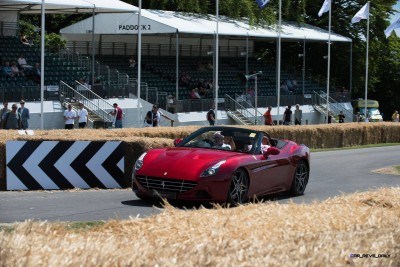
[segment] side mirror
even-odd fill
[[[269,147],[268,149],[263,151],[263,155],[266,159],[267,158],[271,155],[278,155],[280,152],[280,150],[275,147]]]
[[[174,140],[174,146],[176,146],[184,139],[180,138],[178,138]]]

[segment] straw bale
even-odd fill
[[[141,153],[151,148],[164,147],[169,147],[173,145],[173,140],[177,138],[183,138],[199,128],[201,126],[183,126],[179,127],[136,128],[114,129],[99,129],[49,130],[36,130],[32,136],[26,135],[20,135],[15,131],[0,131],[0,153],[5,151],[4,146],[8,140],[47,140],[70,141],[80,140],[85,141],[112,141],[116,140],[121,141],[127,144],[125,160],[126,172],[126,179],[129,179],[132,168],[132,166]],[[234,126],[264,131],[274,138],[292,140],[300,144],[304,144],[311,148],[334,148],[358,146],[370,144],[385,143],[400,143],[400,123],[383,122],[385,123],[352,123],[321,125],[281,126],[267,126],[263,125],[247,126]],[[5,153],[3,153],[0,162],[0,190],[5,189]]]
[[[180,210],[166,203],[163,213],[147,218],[133,218],[126,220],[111,220],[90,229],[73,230],[60,223],[53,223],[28,221],[13,225],[14,231],[0,230],[0,266],[169,266],[353,266],[397,266],[400,262],[400,230],[398,223],[400,216],[400,188],[382,188],[375,191],[345,195],[310,204],[281,204],[273,202],[250,204],[233,208],[222,208],[190,210]],[[389,258],[352,258],[349,254],[390,254]]]

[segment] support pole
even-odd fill
[[[281,14],[282,4],[282,0],[279,0],[279,17],[278,36],[278,52],[277,71],[277,125],[279,125],[280,119],[280,110],[279,112],[280,106],[280,92],[281,72],[281,21],[282,19]]]
[[[179,100],[179,67],[179,40],[178,29],[176,32],[176,96],[175,94],[176,100]]]
[[[140,98],[141,99],[141,51],[141,14],[142,4],[142,0],[139,0],[139,4],[138,23],[138,37],[137,41],[138,43],[138,65],[137,84],[137,95],[138,101],[137,105],[138,113],[138,127],[142,126],[141,125],[142,117]]]
[[[44,112],[43,108],[44,102],[44,70],[45,62],[44,58],[45,50],[45,0],[42,0],[41,9],[41,63],[40,67],[41,71],[40,76],[40,85],[41,91],[40,89],[41,107],[41,114],[40,129],[43,130],[44,128]]]

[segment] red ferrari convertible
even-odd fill
[[[310,169],[310,155],[309,148],[288,140],[280,140],[272,138],[265,132],[235,127],[224,127],[214,126],[201,128],[185,138],[175,140],[175,147],[154,149],[142,154],[136,161],[132,178],[132,189],[139,198],[160,197],[171,199],[218,202],[235,205],[244,203],[250,199],[261,196],[283,192],[288,192],[293,195],[303,195],[308,182]]]

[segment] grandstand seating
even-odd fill
[[[147,83],[149,87],[156,87],[159,91],[175,95],[175,57],[142,56],[141,81]],[[220,58],[219,65],[219,95],[229,94],[231,95],[240,94],[245,90],[245,85],[240,84],[237,78],[237,73],[245,73],[245,59],[241,58]],[[198,64],[202,63],[203,66],[210,62],[210,58],[204,57],[180,57],[179,62],[179,70],[181,75],[185,71],[192,81],[189,88],[180,86],[179,89],[179,99],[184,99],[189,97],[190,88],[194,88],[197,84],[199,80],[213,80],[213,70],[205,68],[198,70]],[[276,71],[273,65],[258,61],[254,58],[250,58],[248,69],[253,70],[262,71],[263,75],[258,79],[258,92],[260,96],[271,96],[276,95]],[[133,78],[137,78],[137,68],[129,67],[128,61],[130,56],[117,56],[102,56],[97,58],[98,61],[122,72],[127,74]],[[324,90],[309,81],[306,81],[306,94],[315,90]],[[298,83],[298,87],[295,93],[302,93],[302,83],[301,78],[295,77]],[[293,78],[293,76],[286,72],[281,72],[282,82],[289,77]],[[254,87],[254,81],[250,80],[248,86]],[[212,93],[209,93],[208,97],[212,97]]]
[[[85,67],[79,67],[76,62],[70,62],[58,56],[58,54],[50,53],[45,52],[45,85],[55,85],[59,84],[59,79],[73,85],[75,80],[77,80],[82,77],[89,78],[90,72],[89,73]],[[14,101],[18,101],[22,99],[31,100],[40,99],[40,87],[37,82],[26,76],[19,76],[14,78],[6,77],[1,74],[0,77],[0,82],[1,100]],[[21,43],[17,37],[0,37],[0,58],[2,63],[5,61],[16,62],[20,54],[23,54],[29,65],[33,65],[38,62],[40,62],[40,47],[36,46],[28,46]]]
[[[149,88],[154,87],[166,95],[171,94],[175,95],[176,88],[175,81],[175,57],[142,56],[141,81],[147,83]],[[57,85],[61,79],[68,84],[74,85],[75,81],[85,77],[88,82],[92,73],[85,67],[79,66],[78,62],[72,61],[53,53],[45,53],[45,85]],[[32,100],[41,98],[39,84],[28,77],[21,77],[10,78],[0,74],[0,100],[17,101],[21,99]],[[241,84],[237,78],[238,73],[245,73],[245,58],[222,57],[219,61],[219,95],[230,94],[228,95],[241,94],[245,90],[246,86]],[[185,71],[191,78],[190,86],[179,86],[179,99],[189,98],[190,89],[196,87],[200,80],[213,81],[213,69],[205,67],[212,64],[212,57],[180,57],[179,62],[180,75]],[[8,61],[16,61],[21,52],[31,65],[40,61],[40,48],[36,46],[29,46],[22,44],[17,37],[0,37],[0,56],[1,62]],[[276,79],[275,66],[249,57],[248,66],[249,71],[263,71],[262,75],[258,80],[258,96],[276,96]],[[101,65],[107,65],[111,69],[117,69],[119,73],[125,73],[131,78],[137,78],[137,68],[128,67],[129,56],[102,55],[97,58]],[[306,80],[306,92],[311,92],[315,90],[325,90]],[[300,77],[294,77],[298,83],[297,93],[302,93],[302,82]],[[280,74],[283,82],[288,77],[293,78],[291,74],[284,71]],[[250,80],[247,85],[254,88],[254,80]],[[121,95],[108,90],[108,95]],[[207,97],[212,99],[213,93],[209,92]],[[118,85],[118,78],[112,83]]]

